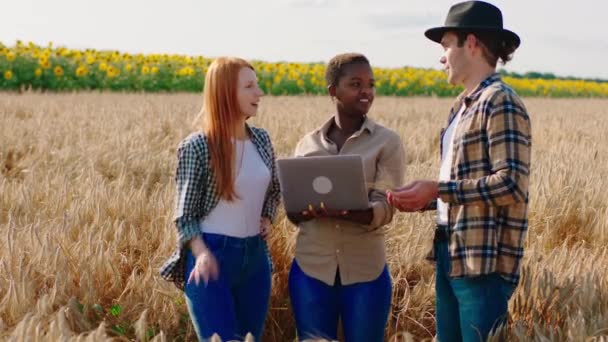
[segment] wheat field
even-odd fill
[[[179,141],[195,129],[202,96],[189,94],[126,94],[80,93],[72,94],[0,93],[0,339],[9,341],[194,340],[182,293],[158,276],[158,268],[175,247],[176,235],[171,221],[174,190],[175,149]],[[608,341],[608,133],[607,99],[525,99],[532,119],[533,130],[530,223],[522,281],[510,303],[510,322],[505,332],[509,341]],[[388,262],[394,284],[392,309],[386,332],[386,341],[432,340],[434,333],[434,267],[423,259],[431,243],[434,214],[398,214],[387,229]],[[444,125],[451,99],[378,97],[369,114],[379,122],[399,132],[407,152],[406,182],[420,178],[435,178],[438,170],[439,129]],[[305,97],[266,97],[253,124],[268,129],[279,156],[290,156],[300,136],[321,124],[333,111],[329,97]],[[293,341],[296,335],[287,295],[287,275],[293,252],[295,229],[280,212],[269,241],[275,266],[271,304],[264,334],[266,341]]]

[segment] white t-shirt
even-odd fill
[[[264,163],[253,143],[249,140],[235,140],[236,149],[236,163],[235,192],[239,198],[231,202],[220,199],[217,205],[201,223],[201,231],[205,233],[212,233],[241,238],[254,236],[260,233],[260,221],[266,193],[268,188],[271,176],[268,168]]]
[[[463,104],[463,105],[444,133],[442,142],[443,148],[442,153],[439,177],[439,181],[449,181],[451,174],[451,168],[453,157],[453,147],[454,133],[458,125],[463,112],[467,107]],[[438,198],[437,203],[437,223],[443,225],[448,225],[448,204]]]

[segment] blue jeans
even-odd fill
[[[392,288],[390,276],[386,265],[380,276],[373,281],[358,283],[350,285],[341,285],[338,270],[334,286],[330,286],[305,274],[294,259],[289,276],[289,289],[299,340],[324,338],[331,340],[337,340],[338,319],[341,318],[345,342],[363,341],[368,342],[383,341],[384,331],[387,321],[391,302]]]
[[[243,340],[247,333],[252,333],[256,341],[260,340],[269,305],[271,282],[271,264],[265,241],[258,236],[246,238],[238,238],[215,234],[203,234],[203,239],[206,245],[217,259],[219,268],[219,276],[217,280],[210,280],[206,286],[202,280],[197,286],[194,281],[185,285],[185,294],[188,310],[197,335],[199,340],[206,341],[216,332],[223,341],[234,340]],[[186,271],[185,278],[187,280],[195,264],[195,258],[189,249],[186,253]]]
[[[439,342],[460,341],[485,341],[492,329],[505,322],[508,314],[508,302],[516,287],[496,273],[468,278],[450,278],[448,274],[450,269],[450,262],[447,242],[435,242],[435,252],[437,257],[436,278],[436,304],[437,338]]]

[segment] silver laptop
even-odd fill
[[[317,209],[322,201],[327,208],[339,210],[358,210],[367,209],[369,204],[362,159],[360,155],[338,155],[334,156],[319,156],[277,159],[278,173],[285,208],[287,212],[300,212],[307,209],[310,203]]]

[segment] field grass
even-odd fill
[[[176,235],[171,221],[174,190],[175,149],[180,140],[193,131],[202,96],[193,94],[19,94],[0,93],[0,340],[28,341],[67,340],[192,340],[194,336],[181,292],[158,277],[158,268],[175,247]],[[608,133],[607,99],[531,99],[525,99],[533,122],[533,153],[530,224],[522,282],[510,303],[511,320],[507,332],[511,341],[608,341]],[[387,229],[388,262],[394,282],[393,303],[385,339],[392,341],[429,340],[434,336],[434,268],[423,259],[431,243],[433,213],[398,215]],[[406,181],[422,178],[435,178],[438,171],[438,133],[445,121],[451,99],[379,97],[375,101],[371,115],[381,123],[396,130],[403,139],[407,153]],[[266,97],[254,124],[269,130],[279,156],[291,155],[298,138],[324,121],[333,111],[328,97]],[[295,230],[281,212],[271,234],[270,244],[275,266],[271,304],[265,332],[266,341],[294,341],[295,330],[287,295],[287,273],[292,258]]]

